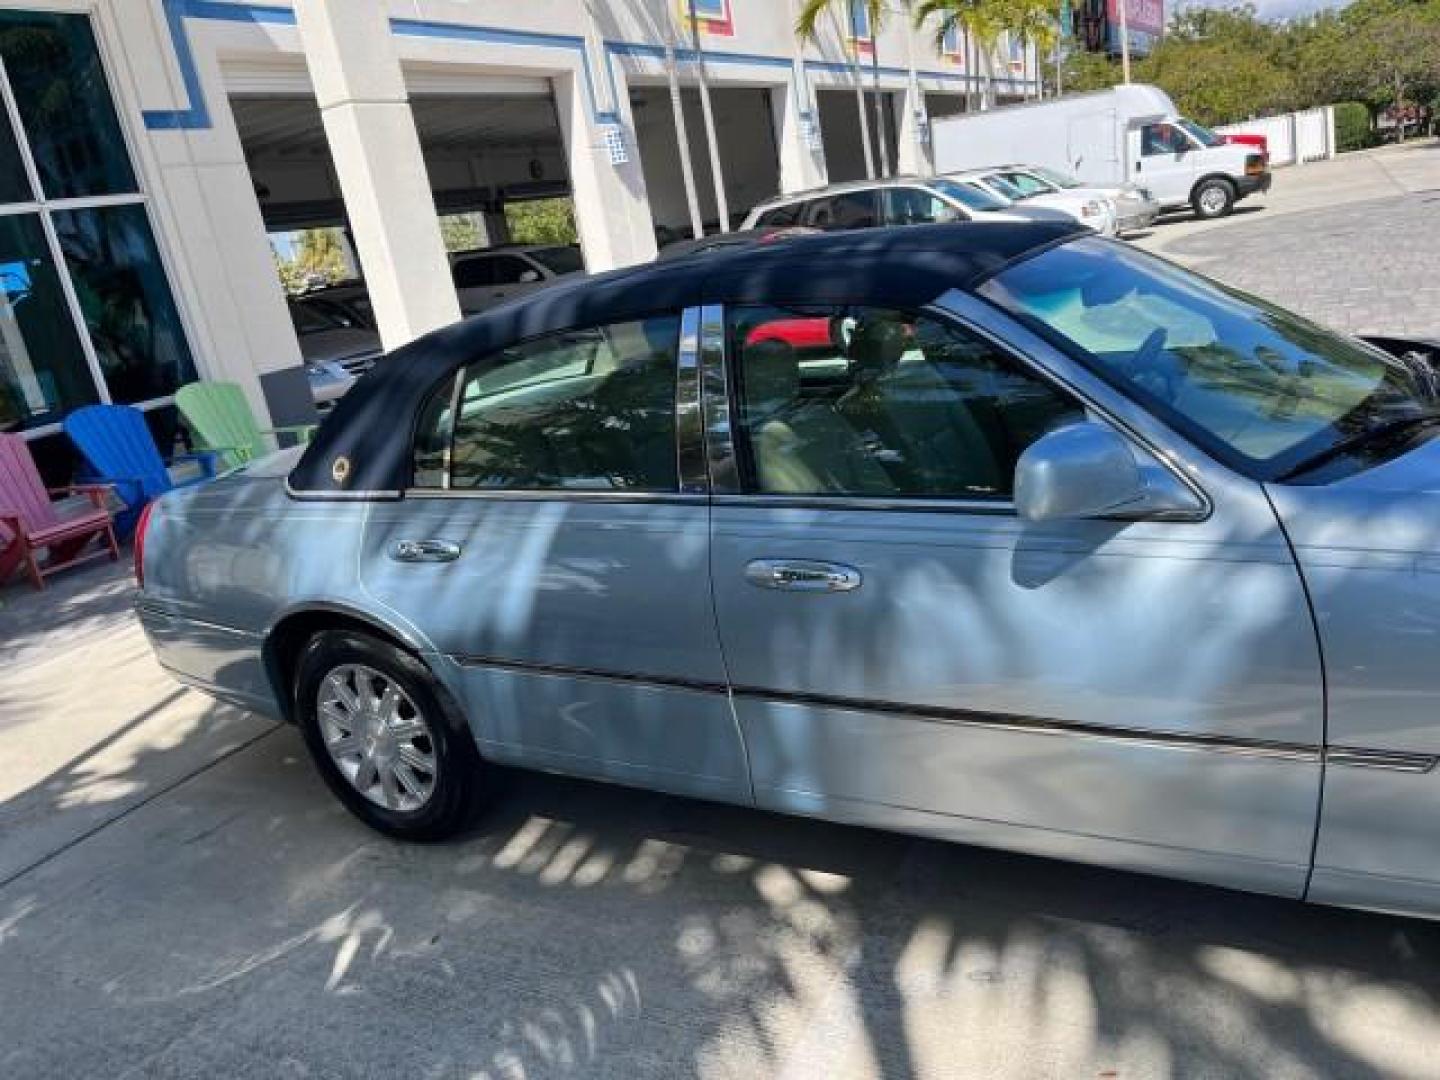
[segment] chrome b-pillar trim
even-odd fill
[[[682,494],[705,494],[708,490],[708,475],[706,466],[700,382],[700,360],[701,308],[689,307],[681,315],[676,391],[677,461],[680,490]]]
[[[700,381],[704,420],[704,442],[711,492],[718,495],[740,493],[739,471],[736,464],[734,438],[731,427],[727,372],[725,362],[725,331],[724,310],[721,305],[706,305],[700,312]]]

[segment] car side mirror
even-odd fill
[[[1194,516],[1203,513],[1204,505],[1197,495],[1160,464],[1141,464],[1128,441],[1112,429],[1092,421],[1081,421],[1050,432],[1028,447],[1017,463],[1014,486],[1016,508],[1021,517],[1034,522],[1109,517],[1132,518]]]
[[[542,280],[539,271],[528,269],[520,273],[519,282],[523,284],[528,284],[537,283]]]

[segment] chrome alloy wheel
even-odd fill
[[[392,677],[363,664],[347,664],[332,669],[321,682],[317,701],[320,733],[334,765],[356,790],[377,805],[393,811],[412,812],[424,806],[434,793],[438,767],[435,742],[428,721]]]
[[[1202,207],[1209,215],[1216,215],[1223,211],[1227,201],[1225,192],[1217,186],[1212,185],[1201,192],[1200,201]]]

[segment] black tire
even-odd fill
[[[1192,193],[1192,206],[1197,217],[1203,220],[1220,218],[1228,215],[1232,212],[1236,199],[1235,186],[1227,180],[1220,178],[1210,178],[1201,182]]]
[[[428,669],[416,657],[383,641],[358,632],[330,631],[312,637],[304,647],[297,669],[295,714],[315,766],[336,796],[355,815],[376,830],[401,839],[421,841],[441,839],[460,831],[473,821],[489,789],[489,772],[475,745],[472,734]],[[351,689],[358,669],[365,669],[378,677],[366,685],[381,688],[392,682],[410,703],[408,719],[426,729],[424,735],[413,735],[408,741],[433,761],[428,794],[417,806],[382,805],[358,789],[329,750],[320,715],[320,692],[330,674],[349,671]],[[390,788],[380,797],[389,798],[392,788],[403,799],[414,799],[396,786],[393,768]],[[407,767],[407,775],[424,783],[427,772]],[[327,719],[332,735],[337,726]]]

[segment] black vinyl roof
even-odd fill
[[[408,484],[414,417],[430,390],[456,368],[528,338],[563,330],[626,321],[705,304],[760,302],[783,303],[853,303],[902,308],[922,307],[953,288],[970,290],[1006,264],[1090,230],[1069,222],[959,223],[831,233],[797,237],[643,265],[599,275],[570,278],[420,338],[387,355],[338,402],[288,478],[295,494],[331,495],[398,492]]]

